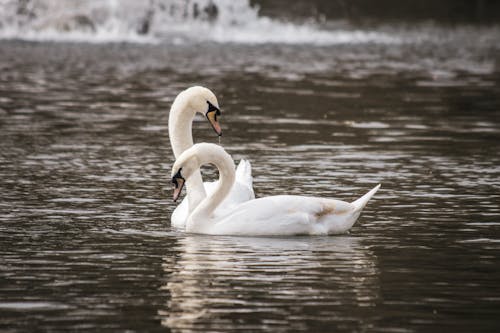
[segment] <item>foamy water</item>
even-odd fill
[[[396,43],[401,40],[397,36],[385,33],[359,30],[336,30],[326,29],[312,23],[304,23],[300,24],[281,21],[260,15],[257,7],[252,7],[248,0],[198,0],[189,2],[178,0],[166,0],[151,2],[104,0],[92,0],[81,2],[62,0],[43,0],[23,3],[17,0],[0,0],[0,38],[45,41],[127,42],[142,43],[154,43],[165,41],[180,43],[190,41],[202,42],[211,41],[223,43],[247,43],[254,44],[271,43],[328,45],[360,43]]]

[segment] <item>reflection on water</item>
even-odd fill
[[[164,260],[164,269],[169,278],[163,288],[169,292],[170,298],[166,309],[159,311],[163,324],[175,331],[203,328],[214,331],[233,328],[250,330],[263,329],[279,329],[284,324],[297,330],[316,329],[330,329],[328,322],[335,320],[338,326],[358,330],[372,327],[368,314],[361,321],[353,320],[350,313],[362,307],[364,313],[373,315],[379,291],[378,274],[375,255],[356,238],[348,237],[323,238],[317,237],[301,237],[293,239],[188,236],[181,238],[178,257],[167,256]],[[233,318],[237,313],[239,319],[236,323]]]
[[[149,45],[99,45],[1,42],[0,58],[0,330],[14,332],[37,331],[202,331],[223,331],[232,326],[245,330],[350,331],[410,332],[425,331],[498,331],[500,222],[500,156],[498,42],[491,42],[496,30],[492,28],[480,39],[464,27],[459,34],[435,32],[435,40],[424,40],[419,44],[388,45],[372,43],[326,47],[221,44]],[[169,229],[169,217],[173,208],[168,177],[172,159],[167,133],[168,109],[177,92],[195,83],[212,87],[222,104],[223,144],[235,159],[246,158],[252,160],[256,195],[299,194],[353,200],[381,181],[382,187],[347,237],[265,238],[200,237],[175,232]],[[194,141],[218,142],[209,125],[201,117],[194,122]],[[206,168],[206,178],[214,178],[214,170]]]

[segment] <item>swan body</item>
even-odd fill
[[[201,113],[208,119],[216,133],[220,136],[222,132],[216,116],[220,116],[219,105],[216,96],[209,89],[199,86],[195,86],[182,91],[175,99],[171,107],[169,115],[169,136],[174,155],[177,158],[187,149],[193,146],[192,129],[192,123],[196,113]],[[187,191],[187,197],[182,202],[174,211],[171,218],[172,226],[179,228],[184,228],[187,219],[189,215],[200,202],[206,197],[207,193],[212,194],[217,184],[209,183],[203,183],[200,171],[197,169],[186,183]],[[237,170],[238,178],[227,197],[217,210],[224,211],[231,208],[240,203],[255,198],[252,181],[251,170],[251,166],[248,161],[242,160]]]
[[[186,225],[186,232],[219,235],[273,236],[280,235],[325,235],[346,233],[354,224],[369,200],[379,190],[380,184],[357,200],[351,203],[333,199],[292,195],[283,195],[266,197],[248,201],[241,203],[230,210],[221,211],[215,210],[230,191],[235,178],[233,161],[223,148],[214,144],[203,143],[195,145],[183,153],[177,160],[172,169],[173,181],[176,185],[178,179],[188,179],[202,164],[213,164],[219,169],[220,179],[214,192],[200,203],[189,216]],[[174,190],[174,199],[179,196],[182,186],[177,186]]]

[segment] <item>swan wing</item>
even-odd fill
[[[352,218],[354,206],[344,201],[320,198],[297,196],[283,195],[263,198],[248,201],[239,205],[227,215],[216,215],[212,224],[207,225],[207,229],[199,232],[223,235],[248,235],[259,236],[284,235],[345,233],[352,225]]]
[[[247,200],[255,198],[255,195],[253,189],[253,181],[251,164],[248,160],[242,159],[238,165],[236,171],[236,184],[239,184],[240,188],[237,190],[242,193],[245,193]]]

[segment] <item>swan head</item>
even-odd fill
[[[189,108],[195,112],[203,114],[211,124],[214,130],[218,136],[222,136],[222,130],[217,118],[221,113],[217,99],[215,95],[212,91],[207,88],[199,86],[195,86],[187,89],[182,93],[187,96],[188,104]]]
[[[172,168],[172,184],[174,185],[173,194],[173,200],[175,203],[180,196],[185,183],[188,178],[199,168],[200,164],[197,157],[197,145],[194,146],[183,152],[175,162]]]
[[[234,163],[231,157],[221,146],[211,143],[198,143],[183,152],[177,159],[173,165],[171,174],[174,187],[173,199],[174,203],[178,199],[182,191],[182,189],[186,181],[199,169],[201,165],[208,164],[214,165],[219,169],[219,173],[222,173],[231,178],[234,183]]]

